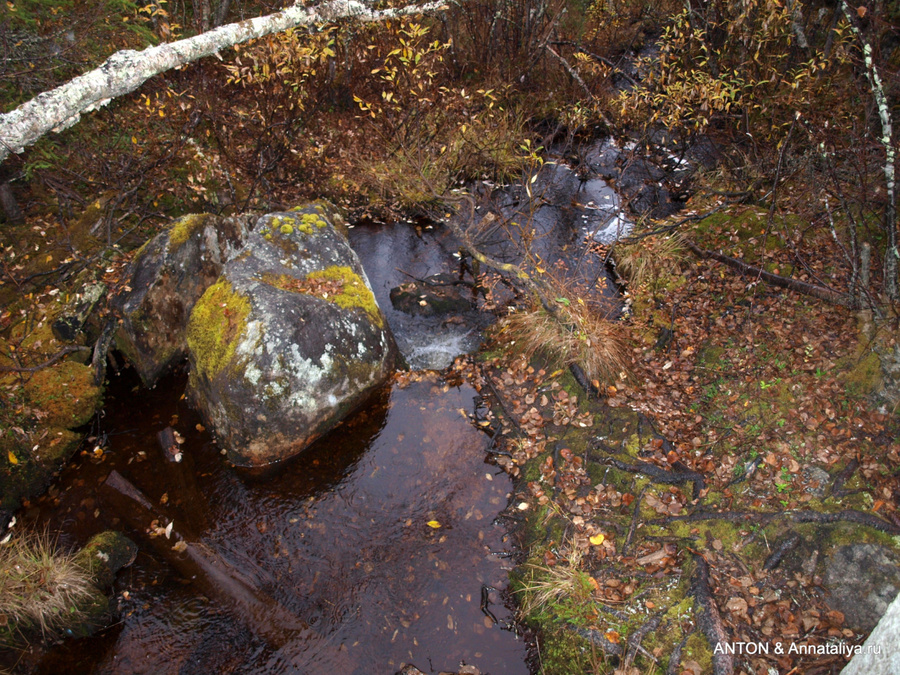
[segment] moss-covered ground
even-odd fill
[[[481,363],[481,392],[491,403],[492,423],[500,429],[494,459],[519,481],[512,508],[518,519],[523,558],[513,579],[523,622],[537,631],[533,668],[540,673],[709,673],[718,641],[770,644],[773,653],[736,656],[734,672],[807,672],[828,667],[825,656],[774,654],[775,643],[820,645],[837,640],[856,645],[867,636],[829,603],[829,589],[823,580],[828,558],[839,546],[870,542],[898,552],[896,416],[878,404],[879,362],[850,311],[744,279],[720,264],[696,258],[677,243],[663,246],[652,240],[622,252],[631,256],[654,255],[651,271],[628,288],[632,315],[626,319],[633,336],[630,372],[599,391],[585,392],[568,370],[556,370],[538,356],[529,361],[495,351]],[[766,236],[766,213],[741,209],[720,214],[685,234],[699,241],[731,228],[735,256],[754,249],[758,264],[780,265],[759,242]],[[700,564],[709,568],[707,590],[722,621],[719,634],[704,630]],[[868,525],[855,521],[859,513],[872,518]]]

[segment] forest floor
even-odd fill
[[[876,569],[895,575],[900,530],[897,417],[871,397],[881,371],[851,312],[741,276],[718,263],[698,258],[657,236],[639,242],[656,267],[628,290],[632,300],[630,369],[601,391],[587,395],[569,371],[542,360],[498,352],[479,364],[480,391],[490,402],[497,463],[519,480],[511,511],[519,521],[525,558],[513,580],[524,621],[537,629],[533,668],[539,673],[833,673],[844,667],[847,647],[862,643],[876,619],[865,613],[880,582]],[[681,236],[732,241],[726,252],[752,251],[778,269],[777,246],[770,255],[758,228],[742,226],[760,218],[754,209],[736,207],[687,226]],[[855,557],[870,569],[862,574],[849,561]],[[497,335],[500,351],[510,336]]]
[[[891,409],[875,398],[881,370],[872,344],[890,345],[890,336],[870,333],[858,315],[814,298],[778,289],[688,252],[685,238],[785,274],[794,258],[778,233],[791,225],[790,217],[775,229],[759,209],[738,205],[681,225],[678,236],[640,236],[616,253],[630,264],[627,368],[616,380],[586,394],[568,369],[538,357],[529,360],[504,348],[510,336],[497,333],[495,351],[466,367],[492,408],[483,424],[495,427],[494,460],[519,481],[509,512],[519,521],[523,559],[512,582],[525,624],[536,628],[532,668],[539,673],[833,673],[846,663],[846,648],[863,642],[874,620],[863,599],[880,583],[900,584],[889,572],[850,584],[842,581],[860,576],[851,559],[873,570],[900,565],[897,417]],[[47,260],[58,247],[41,245],[46,231],[36,221],[21,235],[30,242],[17,257],[7,257],[4,290],[21,301],[0,312],[0,329],[28,324],[27,333],[4,343],[5,368],[36,368],[66,347],[48,329],[55,311],[72,299],[52,283],[24,298],[15,290],[27,258],[59,266],[67,259]],[[24,462],[9,449],[43,442],[25,422],[43,413],[21,397],[19,383],[34,373],[7,371],[3,463]],[[128,257],[117,253],[111,260],[93,259],[79,278],[116,280]],[[770,653],[719,654],[741,642]],[[803,275],[827,277],[835,272],[813,261]],[[21,323],[19,311],[37,318]]]

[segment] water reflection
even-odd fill
[[[95,465],[86,460],[65,472],[55,510],[46,504],[43,518],[81,524],[80,537],[103,524],[85,515],[84,500],[96,505],[95,486],[115,467],[179,521],[189,509],[207,509],[206,520],[212,525],[199,539],[246,580],[308,626],[281,644],[266,642],[252,626],[261,618],[242,616],[205,598],[165,564],[144,553],[120,581],[121,624],[96,638],[62,646],[37,671],[106,673],[392,673],[408,662],[426,670],[456,670],[463,662],[495,675],[526,673],[523,644],[481,611],[482,587],[502,588],[507,581],[501,558],[491,553],[506,550],[502,529],[493,522],[505,505],[511,486],[506,476],[484,462],[487,439],[465,417],[473,411],[475,391],[466,385],[449,386],[434,376],[383,392],[382,399],[352,418],[298,459],[264,480],[230,469],[190,412],[180,402],[134,422],[139,428],[113,438],[105,463]],[[155,432],[173,420],[186,439],[183,449],[194,460],[200,497],[186,501],[174,493],[155,446]],[[132,392],[122,392],[108,406],[110,425],[133,417]],[[490,607],[502,623],[510,618],[502,605]]]

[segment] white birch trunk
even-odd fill
[[[299,26],[321,23],[351,17],[360,21],[371,22],[443,9],[442,2],[431,2],[422,6],[410,5],[401,8],[375,11],[355,0],[335,0],[308,8],[295,4],[278,13],[226,25],[191,38],[147,48],[141,51],[123,50],[114,54],[99,67],[47,92],[42,93],[8,113],[0,115],[0,163],[12,153],[18,153],[51,130],[60,131],[76,123],[82,114],[103,106],[112,99],[134,91],[151,77],[207,56],[216,55],[221,50],[246,41]]]
[[[900,287],[898,287],[898,261],[900,254],[898,250],[897,226],[896,173],[895,169],[896,153],[893,142],[892,120],[890,108],[881,78],[874,61],[871,45],[867,42],[858,27],[849,7],[844,1],[841,7],[854,33],[862,46],[867,77],[878,111],[882,129],[880,141],[886,153],[883,171],[885,178],[888,201],[884,217],[884,226],[887,236],[887,249],[884,255],[883,273],[885,294],[890,302],[896,303],[900,298]]]

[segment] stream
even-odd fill
[[[230,468],[196,413],[182,396],[187,376],[178,371],[150,390],[143,389],[131,368],[110,375],[103,411],[92,429],[93,438],[46,495],[18,514],[26,526],[58,533],[60,546],[73,549],[104,529],[119,529],[140,542],[103,500],[99,487],[113,469],[121,473],[199,542],[305,624],[304,632],[274,648],[252,630],[257,617],[241,616],[209,599],[143,545],[135,563],[119,574],[114,591],[120,620],[91,638],[64,642],[47,651],[0,652],[0,667],[28,673],[148,673],[267,673],[390,674],[411,663],[425,672],[456,671],[465,663],[493,675],[526,675],[526,650],[505,600],[513,550],[504,514],[513,488],[507,475],[486,461],[490,438],[471,422],[479,400],[473,387],[432,370],[400,374],[368,403],[297,458],[263,477]],[[459,270],[458,244],[443,228],[411,223],[369,224],[355,226],[349,236],[411,369],[445,369],[458,354],[476,350],[491,316],[475,309],[455,317],[411,317],[392,308],[389,289],[412,279]],[[614,293],[599,258],[585,255],[586,240],[607,243],[631,225],[621,218],[615,193],[599,177],[582,178],[565,165],[547,164],[533,183],[533,196],[511,187],[494,194],[503,217],[528,222],[534,231],[538,261],[566,260],[607,299]],[[156,436],[169,425],[183,437],[182,452],[192,460],[198,489],[185,496],[176,490]],[[519,263],[515,247],[486,241],[484,246],[498,258]]]
[[[392,673],[408,662],[426,670],[456,670],[464,662],[496,675],[526,673],[524,643],[509,629],[513,618],[502,602],[511,547],[497,518],[506,506],[512,486],[506,474],[485,462],[488,437],[471,424],[477,393],[465,383],[449,384],[433,373],[412,376],[409,383],[384,388],[371,403],[274,476],[261,479],[228,468],[197,416],[178,395],[185,377],[171,377],[151,391],[139,390],[138,380],[126,371],[109,384],[104,427],[123,430],[111,435],[102,456],[84,455],[67,468],[49,495],[25,514],[27,519],[61,532],[61,544],[70,545],[108,527],[123,526],[107,511],[97,488],[114,467],[181,523],[209,523],[200,540],[305,623],[316,640],[300,639],[275,651],[246,628],[255,618],[242,622],[202,596],[163,563],[143,551],[134,564],[119,575],[116,591],[122,620],[93,638],[69,641],[52,650],[34,670],[39,673]],[[185,439],[182,449],[194,462],[200,495],[187,503],[171,491],[155,434],[171,423]],[[492,604],[486,607],[498,623],[481,609],[483,591]],[[135,393],[141,398],[140,414],[135,414]]]

